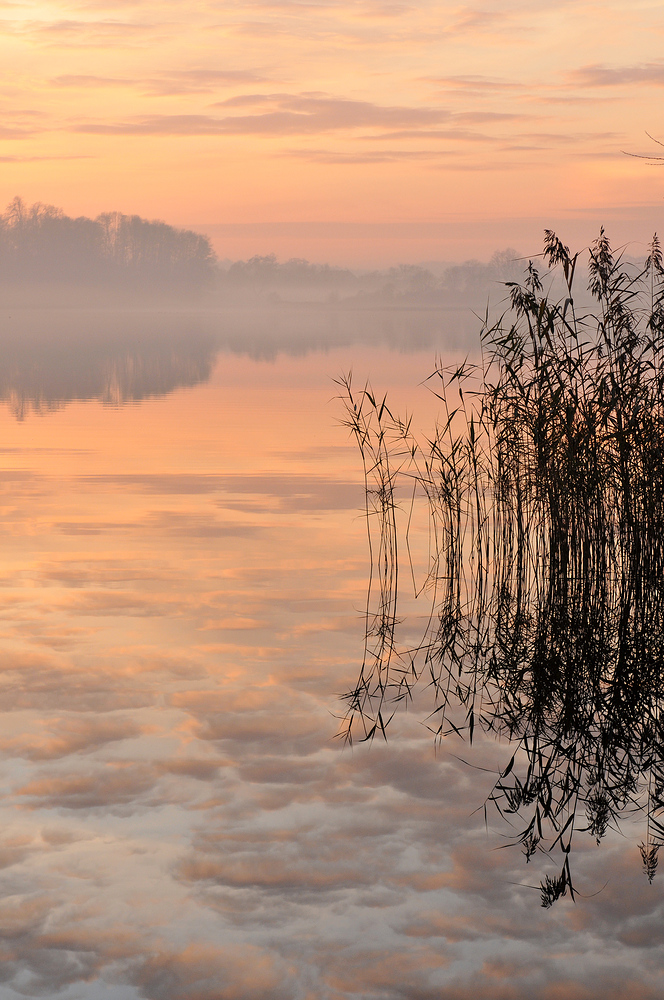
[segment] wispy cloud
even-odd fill
[[[41,162],[68,160],[93,159],[93,155],[83,154],[73,154],[71,155],[54,155],[32,156],[6,155],[0,156],[0,162],[7,163],[18,163]]]
[[[72,19],[63,18],[58,20],[4,20],[3,25],[4,30],[14,35],[27,37],[43,45],[68,48],[97,48],[112,44],[132,47],[135,43],[145,43],[154,36],[155,31],[165,26],[154,23],[143,23],[139,21],[125,21],[113,19],[96,20]]]
[[[154,768],[146,764],[126,765],[120,763],[93,770],[80,774],[68,773],[61,776],[50,774],[35,778],[15,792],[33,808],[55,806],[71,810],[112,809],[120,807],[135,809],[138,800],[153,790],[158,780],[158,774]]]
[[[495,141],[495,137],[469,129],[451,128],[443,129],[408,129],[385,133],[365,135],[360,138],[369,142],[402,139],[437,140],[445,140],[457,142],[485,143]]]
[[[256,109],[253,114],[216,116],[202,114],[156,115],[115,123],[99,122],[76,123],[72,128],[76,132],[102,134],[149,135],[237,135],[241,134],[274,135],[314,134],[323,132],[377,128],[401,128],[435,125],[448,120],[451,114],[444,108],[391,106],[321,95],[257,94],[219,102],[213,107],[230,108],[250,106]]]
[[[456,91],[471,96],[485,96],[500,92],[521,91],[526,87],[523,83],[498,77],[468,74],[462,75],[435,76],[422,78],[424,82],[435,84],[445,90]]]
[[[408,4],[373,2],[375,3],[367,3],[364,7],[359,9],[358,16],[365,18],[379,20],[400,18],[408,15],[412,15],[414,9],[412,5]]]
[[[132,970],[125,980],[136,985],[142,996],[154,1000],[189,1000],[194,997],[198,1000],[255,1000],[268,996],[273,1000],[289,1000],[294,994],[295,984],[289,981],[287,966],[267,951],[248,944],[241,944],[226,948],[193,944],[179,950],[162,948],[147,956]]]
[[[513,20],[513,16],[508,10],[490,10],[467,7],[461,9],[458,15],[452,22],[448,30],[454,33],[490,31],[494,32],[496,28],[500,28],[508,22]]]
[[[256,476],[197,474],[168,475],[164,474],[120,474],[112,476],[97,476],[81,477],[77,482],[79,489],[94,491],[100,488],[122,492],[129,490],[143,494],[165,496],[219,494],[218,505],[224,509],[255,511],[258,504],[263,511],[268,497],[271,509],[293,511],[343,509],[358,509],[361,499],[357,483],[316,476],[282,475]],[[171,533],[201,535],[210,534],[235,537],[250,537],[261,531],[257,527],[228,522],[209,522],[191,514],[185,516],[180,512],[161,512],[150,515],[150,527]],[[110,526],[93,524],[94,531],[108,530]],[[85,528],[88,522],[71,522],[81,524]]]
[[[147,81],[147,89],[154,93],[169,95],[192,93],[210,93],[222,87],[230,87],[249,84],[264,83],[267,78],[263,73],[250,69],[237,70],[213,69],[201,68],[166,72],[160,77]]]
[[[9,125],[0,125],[0,139],[21,139],[30,137],[36,134],[40,129],[29,127],[24,127]]]
[[[252,70],[190,69],[191,70],[168,71],[156,76],[144,78],[114,77],[83,74],[63,74],[53,78],[52,83],[58,87],[79,89],[100,88],[127,88],[136,89],[150,94],[167,96],[185,94],[211,93],[222,88],[235,87],[241,85],[264,83],[267,79],[265,75]]]
[[[95,713],[86,717],[64,715],[51,720],[41,720],[40,725],[17,737],[0,739],[0,749],[3,753],[35,760],[55,760],[72,754],[91,753],[108,744],[137,736],[141,733],[140,727],[131,719],[118,717],[100,718]]]
[[[100,87],[119,87],[134,86],[136,81],[124,78],[102,76],[86,74],[65,74],[53,78],[50,82],[58,87],[66,87],[86,89]]]
[[[449,118],[450,112],[443,108],[396,106],[387,106],[365,101],[347,99],[322,93],[305,93],[301,94],[260,94],[218,102],[215,107],[231,107],[250,102],[259,107],[277,108],[277,111],[260,112],[254,117],[261,119],[273,114],[295,115],[311,121],[314,129],[373,127],[402,127],[410,125],[436,124]]]
[[[285,151],[283,155],[307,160],[313,163],[334,164],[374,164],[416,161],[438,160],[442,157],[450,157],[455,155],[454,151],[444,150],[430,150],[388,149],[369,152],[346,152],[322,149],[293,149]]]
[[[569,74],[569,79],[572,85],[583,87],[618,87],[635,84],[647,84],[657,86],[664,86],[664,59],[655,61],[620,67],[611,67],[601,64],[595,64],[579,68]]]

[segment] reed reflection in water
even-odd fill
[[[575,832],[585,830],[599,842],[627,811],[643,811],[644,840],[640,847],[645,875],[653,881],[664,834],[664,523],[664,268],[657,238],[642,268],[622,266],[603,233],[590,250],[589,285],[596,310],[576,312],[574,283],[577,260],[552,232],[546,234],[544,262],[562,272],[564,295],[554,299],[531,262],[523,286],[510,283],[511,311],[483,331],[484,365],[439,368],[433,377],[447,417],[425,445],[367,389],[357,394],[346,380],[348,420],[363,453],[370,513],[377,515],[379,530],[374,566],[380,581],[377,604],[369,610],[365,664],[356,687],[349,693],[345,737],[385,735],[391,703],[408,701],[419,678],[428,681],[435,701],[429,724],[440,740],[455,731],[473,741],[476,726],[508,740],[511,755],[487,799],[512,824],[527,861],[539,853],[562,852],[561,872],[543,877],[540,896],[546,908],[567,892],[575,896],[570,860]],[[428,586],[434,601],[429,627],[417,648],[399,645],[397,487],[405,477],[419,486],[429,507],[433,544]]]

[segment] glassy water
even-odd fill
[[[435,417],[435,401],[419,385],[443,350],[450,359],[466,354],[475,320],[462,314],[406,313],[68,314],[5,315],[0,370],[2,575],[0,921],[0,997],[51,996],[89,1000],[184,1000],[516,998],[654,997],[661,995],[663,899],[659,884],[639,878],[636,842],[616,836],[598,850],[589,838],[576,863],[578,889],[589,897],[542,912],[536,885],[518,850],[495,850],[509,842],[509,831],[478,813],[504,761],[501,749],[481,741],[467,766],[464,744],[449,742],[436,755],[417,705],[400,719],[392,743],[344,748],[336,739],[341,694],[354,682],[361,657],[368,564],[360,460],[341,419],[334,378],[352,368],[359,383],[367,377],[425,429]]]

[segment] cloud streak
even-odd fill
[[[48,47],[78,48],[98,48],[110,44],[120,44],[129,46],[146,44],[162,26],[155,23],[146,23],[113,19],[84,19],[65,18],[50,20],[26,19],[22,21],[12,20],[5,20],[3,26],[6,30],[19,37],[28,37]]]
[[[85,74],[63,74],[53,78],[52,83],[58,87],[85,90],[91,88],[121,88],[136,89],[148,94],[167,96],[213,93],[217,90],[266,82],[265,75],[249,69],[237,70],[229,70],[197,68],[197,69],[167,71],[158,76],[144,78],[114,77]]]
[[[436,125],[449,119],[450,114],[446,109],[436,108],[381,105],[370,102],[316,95],[263,94],[234,98],[217,103],[214,107],[227,108],[251,106],[257,109],[252,114],[215,116],[199,114],[155,115],[125,122],[109,123],[78,123],[71,128],[76,132],[113,135],[302,135],[326,132],[379,128],[398,129]]]
[[[601,64],[595,64],[582,67],[569,74],[570,83],[575,87],[588,87],[599,88],[622,87],[636,85],[664,86],[664,61],[659,61],[619,67],[612,67]]]

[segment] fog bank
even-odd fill
[[[212,305],[266,305],[278,303],[315,303],[336,306],[477,306],[496,293],[502,282],[519,279],[523,264],[517,251],[510,248],[495,252],[488,262],[403,264],[382,270],[364,270],[312,263],[298,256],[281,262],[275,254],[253,256],[246,260],[218,260],[206,235],[134,216],[108,211],[94,218],[68,216],[58,207],[37,203],[29,206],[19,197],[15,197],[0,217],[0,298],[5,307],[115,304],[142,302],[205,302]]]

